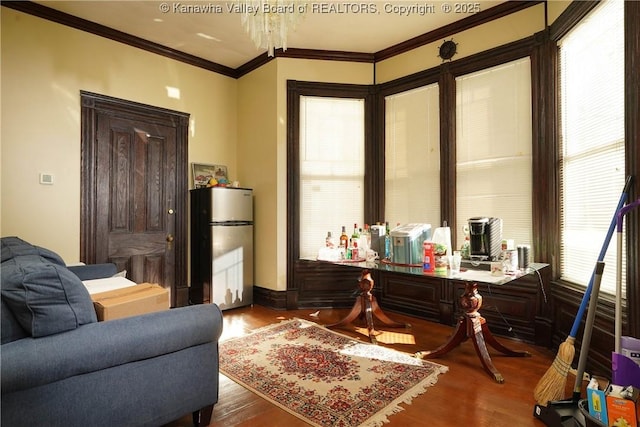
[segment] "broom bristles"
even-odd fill
[[[558,353],[551,366],[540,380],[534,390],[534,397],[539,405],[545,405],[550,401],[558,400],[562,398],[565,391],[567,376],[575,355],[574,338],[570,336],[559,346]]]

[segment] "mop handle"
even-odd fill
[[[603,261],[608,247],[616,227],[618,211],[623,207],[627,197],[627,193],[632,181],[632,176],[628,176],[617,206],[606,235],[605,240],[599,254],[597,261]],[[584,294],[571,330],[569,335],[574,338],[576,337],[577,333],[589,299],[593,285],[596,267],[595,266],[587,288]]]
[[[587,361],[587,357],[590,346],[593,326],[595,318],[601,281],[605,263],[601,261],[598,261],[595,270],[595,276],[592,293],[589,302],[588,311],[584,329],[577,370],[573,394],[573,399],[576,403],[580,399],[582,383]]]

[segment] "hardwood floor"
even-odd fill
[[[449,367],[449,371],[439,376],[437,383],[423,394],[415,398],[410,405],[402,405],[404,410],[389,417],[388,427],[422,426],[439,427],[449,426],[510,427],[545,426],[542,422],[532,416],[534,404],[533,390],[539,380],[551,365],[556,353],[548,349],[525,344],[519,341],[497,336],[498,341],[512,349],[529,351],[533,357],[520,358],[504,356],[493,349],[489,349],[493,362],[505,379],[503,384],[496,383],[483,369],[475,352],[472,342],[468,340],[442,357],[433,361]],[[275,426],[302,427],[308,424],[247,390],[221,374],[220,381],[219,401],[215,406],[210,427],[270,427]],[[347,314],[349,310],[321,309],[316,317],[309,316],[317,310],[277,311],[257,306],[229,310],[224,312],[224,327],[222,340],[245,334],[257,328],[296,317],[314,321],[320,324],[328,324],[338,321]],[[411,329],[380,327],[379,345],[383,345],[411,354],[421,350],[432,350],[445,343],[453,331],[451,327],[391,312],[386,312],[392,319],[411,324]],[[365,330],[357,320],[352,326],[334,329],[342,333],[368,342]],[[191,425],[191,417],[187,416],[164,427],[186,427]],[[566,397],[570,397],[575,377],[568,375]]]

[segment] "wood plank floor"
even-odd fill
[[[438,382],[425,393],[414,399],[411,405],[402,405],[404,410],[389,417],[388,427],[423,426],[437,427],[463,426],[512,427],[545,426],[541,421],[533,417],[533,389],[550,366],[556,353],[551,350],[526,344],[516,340],[497,337],[501,343],[514,350],[527,350],[533,357],[522,358],[506,357],[489,347],[493,362],[505,379],[503,384],[496,383],[483,369],[470,339],[444,356],[432,361],[448,366],[450,371],[439,376]],[[219,400],[214,409],[211,427],[271,427],[275,426],[304,427],[308,424],[242,387],[221,374]],[[347,314],[349,310],[321,309],[316,317],[310,316],[315,310],[276,311],[256,305],[255,306],[224,311],[224,327],[222,340],[243,335],[257,328],[292,318],[301,318],[324,324],[336,322]],[[411,354],[421,350],[433,350],[445,342],[453,331],[451,327],[391,312],[386,312],[392,319],[411,324],[411,329],[380,327],[379,344]],[[362,325],[357,321],[352,325],[334,330],[367,342],[366,329],[362,332]],[[191,417],[187,416],[164,427],[186,427],[191,425]],[[569,397],[573,388],[574,376],[568,375],[565,396]]]

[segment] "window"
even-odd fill
[[[434,228],[440,226],[440,172],[439,91],[437,83],[428,86],[385,97],[385,219],[392,227],[399,223],[429,223]]]
[[[516,244],[530,244],[532,240],[532,153],[531,70],[529,57],[456,78],[456,116],[457,226],[461,227],[467,224],[469,218],[481,216],[502,218],[503,223],[503,239],[514,239]],[[464,235],[460,227],[457,240],[457,248],[463,244]]]
[[[354,99],[308,96],[300,96],[299,156],[300,186],[299,208],[300,228],[300,258],[315,258],[329,230],[337,241],[342,226],[346,227],[347,232],[350,236],[355,222],[361,227],[364,221],[365,127],[365,99]]]
[[[586,286],[589,281],[617,205],[625,180],[624,113],[624,1],[607,1],[597,7],[573,29],[559,41],[560,53],[560,105],[561,127],[560,131],[561,159],[560,169],[561,183],[561,241],[560,266],[562,279]],[[605,269],[601,285],[601,292],[615,293],[616,261],[615,236],[609,245],[605,259]]]

